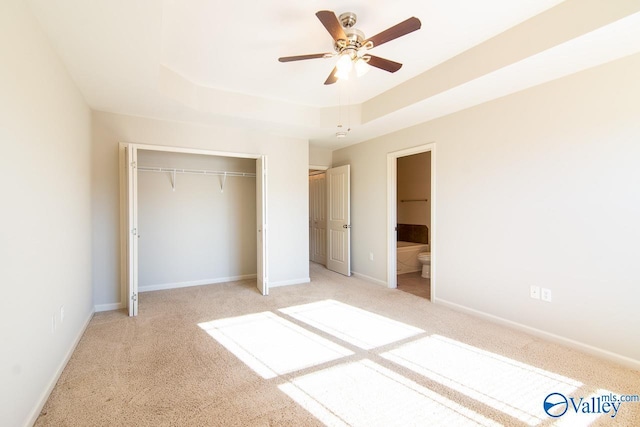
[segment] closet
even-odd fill
[[[266,278],[266,158],[259,156],[234,157],[197,150],[159,149],[138,144],[129,144],[126,148],[128,211],[129,237],[127,247],[127,265],[130,315],[137,315],[138,292],[193,286],[257,278],[258,289],[264,294],[268,293]]]
[[[328,269],[347,276],[351,276],[351,249],[350,196],[350,165],[344,165],[324,170],[310,170],[309,177],[309,257],[311,261],[325,265]]]
[[[256,215],[255,160],[152,151],[141,151],[138,156],[139,291],[146,291],[231,281],[256,277],[256,256],[255,233]]]
[[[310,261],[326,265],[326,250],[327,252],[326,241],[327,226],[326,211],[327,207],[326,202],[326,171],[310,171],[309,176],[309,253]]]

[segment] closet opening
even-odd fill
[[[259,155],[236,154],[135,144],[122,144],[126,182],[126,252],[124,281],[128,298],[126,302],[131,317],[137,315],[139,299],[144,292],[243,280],[252,280],[263,295],[268,295],[266,235],[266,157]]]
[[[326,266],[327,244],[327,217],[326,213],[327,208],[326,201],[327,194],[326,179],[326,167],[323,169],[309,169],[309,261],[317,263]]]
[[[328,269],[346,276],[351,276],[351,234],[350,211],[350,164],[330,168],[326,167],[310,167],[309,175],[309,260],[323,265]]]

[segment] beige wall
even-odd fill
[[[90,112],[81,95],[22,0],[0,1],[0,62],[0,142],[1,146],[0,165],[3,177],[2,204],[0,211],[0,279],[3,294],[0,305],[0,426],[24,426],[33,423],[92,313],[90,203]],[[64,306],[64,322],[60,316],[60,306]],[[53,331],[53,317],[57,325]]]
[[[397,158],[397,223],[404,224],[409,224],[426,225],[431,232],[430,220],[431,212],[431,169],[430,165],[431,159],[431,151]],[[417,200],[421,201],[402,202],[402,200]],[[422,202],[423,198],[426,202]]]
[[[323,166],[330,167],[332,164],[332,151],[328,149],[321,148],[312,146],[309,146],[309,165],[316,166]]]
[[[386,259],[386,153],[435,141],[436,194],[435,239],[432,247],[437,299],[470,308],[640,361],[637,332],[640,328],[640,313],[636,307],[640,296],[640,245],[640,201],[638,160],[640,156],[640,55],[635,55],[432,121],[334,152],[334,164],[352,164],[352,270],[386,282],[386,264],[368,261],[367,254],[373,251],[377,260]],[[547,303],[528,297],[531,284],[551,288],[554,302]]]
[[[93,116],[93,256],[95,302],[99,309],[109,308],[120,303],[123,289],[120,281],[119,185],[118,164],[119,142],[129,142],[203,149],[236,153],[263,154],[267,156],[268,180],[267,184],[268,200],[268,235],[269,253],[268,270],[270,283],[275,286],[308,281],[308,143],[304,140],[271,136],[255,131],[219,126],[209,126],[136,117],[94,111]]]
[[[239,177],[229,176],[225,181],[222,176],[185,174],[177,173],[174,191],[171,173],[146,172],[140,171],[138,175],[139,285],[141,291],[228,281],[256,274],[256,177]],[[256,160],[141,150],[137,153],[139,166],[161,167],[200,170],[255,173]]]

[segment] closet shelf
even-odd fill
[[[151,172],[173,173],[190,174],[203,175],[224,176],[231,177],[229,176],[242,177],[254,177],[257,175],[254,173],[243,172],[225,171],[199,170],[193,169],[166,168],[162,167],[155,167],[139,166],[138,171]]]
[[[138,166],[138,171],[146,172],[169,173],[171,174],[171,182],[172,190],[175,191],[176,187],[176,173],[185,174],[199,175],[222,176],[220,184],[220,192],[223,192],[227,177],[256,177],[256,173],[225,171],[199,170],[193,169],[184,169],[174,168],[158,167]]]

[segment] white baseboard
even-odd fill
[[[352,275],[355,277],[371,282],[377,285],[380,285],[386,287],[388,286],[387,282],[385,281],[380,280],[357,272],[352,271]]]
[[[310,283],[310,279],[311,278],[307,277],[305,278],[293,279],[289,280],[273,282],[268,282],[269,288],[273,288],[282,286],[286,286],[293,285]]]
[[[118,310],[126,307],[123,303],[111,303],[109,304],[104,304],[96,305],[94,308],[94,312],[102,312],[107,311]]]
[[[494,315],[439,298],[434,298],[434,303],[442,305],[461,312],[469,314],[528,333],[548,340],[604,359],[612,361],[636,370],[640,370],[640,361],[587,344],[535,328]]]
[[[243,275],[199,280],[193,281],[178,282],[152,285],[139,286],[138,290],[140,293],[152,291],[174,289],[186,287],[198,286],[229,282],[248,279],[255,279],[257,274],[250,274],[248,275]]]
[[[32,411],[28,419],[26,426],[33,426],[35,423],[55,386],[71,357],[90,322],[95,312],[93,309],[90,313],[83,326],[80,330],[73,343],[67,352],[64,358],[56,370],[48,385],[41,395],[36,406]]]

